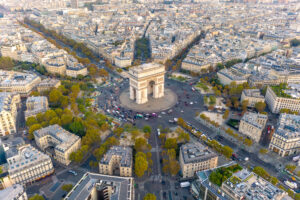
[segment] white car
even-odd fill
[[[161,112],[161,114],[166,114],[166,112]]]
[[[158,137],[160,134],[160,129],[158,127],[157,131]]]
[[[190,102],[190,105],[193,105],[193,102]]]

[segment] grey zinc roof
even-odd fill
[[[115,191],[111,196],[111,200],[133,200],[133,197],[131,192],[130,192],[133,188],[133,184],[132,178],[128,177],[121,177],[105,175],[87,172],[81,179],[74,187],[65,198],[65,200],[84,200],[88,198],[92,191],[92,188],[94,188],[96,183],[100,181],[106,182],[114,185],[116,190]]]

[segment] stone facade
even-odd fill
[[[137,104],[143,104],[147,102],[148,100],[148,95],[152,95],[154,99],[155,98],[160,98],[164,96],[164,81],[165,67],[162,65],[154,63],[148,63],[135,67],[131,68],[129,72],[130,78],[130,99],[136,101]]]

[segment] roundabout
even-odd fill
[[[171,108],[177,103],[178,99],[178,98],[175,92],[168,88],[165,88],[164,95],[163,97],[159,98],[154,98],[151,96],[148,97],[148,101],[146,103],[142,104],[138,104],[133,100],[130,99],[130,95],[129,90],[126,90],[121,93],[119,97],[120,105],[121,107],[138,112],[157,112],[166,110]]]

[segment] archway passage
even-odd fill
[[[154,94],[154,90],[155,82],[154,81],[150,81],[148,85],[148,95],[153,95]]]

